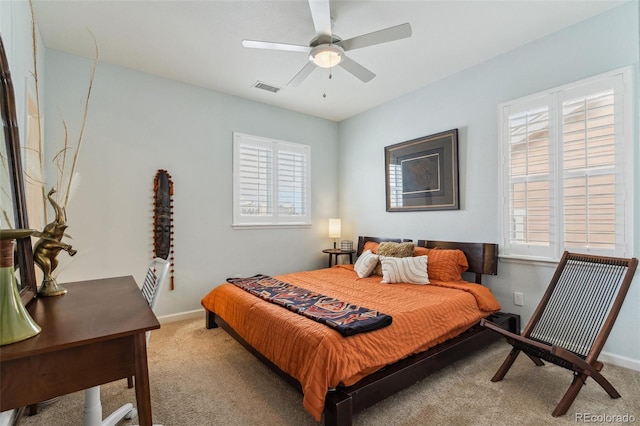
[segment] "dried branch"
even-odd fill
[[[61,187],[64,176],[64,171],[66,167],[66,154],[69,149],[72,149],[68,145],[68,127],[61,113],[60,113],[63,126],[64,130],[63,147],[54,157],[53,160],[56,165],[58,171],[57,176],[56,187],[59,188]],[[73,179],[70,176],[69,180]]]
[[[38,50],[37,45],[37,35],[35,14],[33,6],[33,1],[29,0],[30,11],[31,15],[32,44],[33,50],[33,76],[35,85],[36,99],[36,106],[38,113],[37,133],[38,141],[38,155],[39,161],[40,175],[44,180],[44,143],[42,135],[42,131],[40,113],[41,110],[40,105],[39,84],[37,60],[37,54]],[[44,182],[41,186],[41,193],[44,218],[44,223],[48,223],[47,198]]]
[[[56,187],[59,188],[66,184],[66,191],[59,194],[60,197],[64,193],[64,203],[62,203],[63,208],[66,209],[70,197],[72,185],[74,179],[85,130],[94,78],[99,57],[98,46],[95,35],[88,29],[94,43],[95,54],[86,97],[83,117],[80,131],[74,153],[70,171],[68,175],[64,174],[67,167],[67,151],[72,148],[69,145],[69,133],[67,125],[63,117],[62,121],[64,128],[64,141],[63,148],[55,155],[53,160],[56,166],[57,172]],[[38,137],[38,155],[40,171],[42,178],[46,180],[44,170],[44,144],[42,133],[40,115],[40,102],[37,57],[37,31],[33,1],[29,0],[32,22],[33,64],[34,69],[33,76],[35,84],[36,100],[36,107],[38,111],[38,123],[37,127]],[[47,214],[47,196],[44,182],[41,187],[43,203],[45,223],[48,223]]]
[[[88,114],[89,104],[94,79],[99,56],[98,46],[95,37],[91,31],[89,30],[94,42],[95,55],[89,82],[83,118],[80,132],[74,155],[67,186],[63,207],[65,210],[68,204],[71,188],[71,187],[83,139],[84,131]]]
[[[7,212],[5,209],[2,209],[2,214],[4,217],[5,221],[7,224],[6,228],[8,229],[12,229],[14,228],[12,222],[12,221]]]

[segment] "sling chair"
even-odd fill
[[[503,335],[513,348],[491,380],[495,382],[502,380],[522,350],[538,366],[543,366],[543,359],[574,372],[573,381],[552,414],[555,417],[565,415],[589,375],[613,398],[619,398],[620,394],[600,372],[604,365],[597,359],[614,324],[634,275],[638,262],[637,258],[625,259],[564,252],[549,286],[529,322],[520,335],[509,332],[484,319],[482,325]]]

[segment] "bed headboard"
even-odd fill
[[[358,239],[358,243],[356,255],[358,256],[362,253],[365,243],[370,241],[375,242],[411,242],[414,240],[408,239],[392,238],[376,237],[360,236]]]
[[[493,275],[497,275],[498,244],[490,243],[479,243],[457,242],[444,241],[418,240],[416,246],[430,248],[459,249],[465,253],[469,266],[467,272],[475,273],[475,282],[480,284],[482,274]]]

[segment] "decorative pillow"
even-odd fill
[[[368,241],[364,244],[362,252],[363,251],[370,250],[373,254],[377,254],[377,251],[379,244],[380,243],[372,241]]]
[[[380,242],[377,249],[377,254],[380,256],[394,257],[398,258],[411,257],[413,256],[413,252],[415,245],[413,242],[405,242],[401,243],[393,242]],[[374,270],[372,274],[383,276],[381,266],[379,263]]]
[[[425,247],[415,246],[413,252],[413,256],[417,256],[428,255],[428,251],[431,250]]]
[[[357,274],[359,278],[364,278],[369,276],[372,272],[378,263],[379,256],[372,253],[371,250],[366,250],[359,256],[355,263],[354,269]]]
[[[462,275],[468,268],[468,262],[464,253],[458,249],[444,249],[436,248],[430,249],[422,247],[416,247],[413,252],[414,256],[428,255],[428,273],[430,278],[435,280],[451,282],[452,281],[459,281],[463,280]]]
[[[427,272],[427,256],[407,257],[400,258],[396,257],[379,256],[383,274],[382,283],[404,283],[425,284],[429,284],[429,278]]]

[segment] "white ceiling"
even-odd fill
[[[285,86],[308,61],[305,53],[243,48],[242,39],[249,39],[307,45],[315,35],[308,2],[304,0],[199,0],[118,1],[114,0],[34,0],[34,6],[37,22],[46,47],[93,58],[93,42],[87,28],[94,34],[98,44],[100,61],[110,63],[206,88],[336,121],[342,120],[481,62],[626,2],[615,0],[536,0],[466,1],[332,0],[333,33],[345,39],[407,22],[411,24],[414,33],[410,38],[350,51],[348,56],[378,75],[366,84],[339,67],[334,70],[332,79],[328,79],[328,71],[318,68],[298,87]],[[251,87],[258,81],[282,88],[277,94]]]

